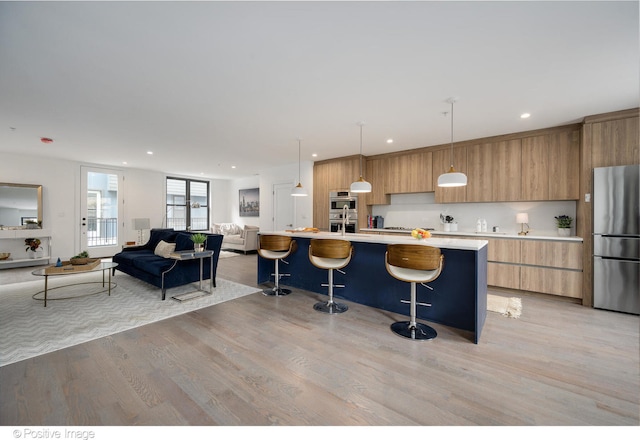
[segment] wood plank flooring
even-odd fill
[[[504,426],[556,426],[617,425],[638,426],[640,422],[640,319],[636,316],[596,310],[542,296],[520,294],[524,310],[521,319],[510,319],[490,311],[478,346],[470,342],[471,334],[434,324],[439,337],[427,342],[406,341],[390,332],[389,325],[402,316],[352,303],[348,312],[333,316],[313,311],[313,303],[326,296],[294,289],[293,294],[277,298],[256,294],[0,368],[0,425],[72,425],[95,426],[113,425],[336,426]],[[218,277],[261,288],[256,283],[256,254],[219,260]]]

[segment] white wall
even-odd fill
[[[391,195],[391,205],[381,205],[373,207],[372,214],[384,217],[384,226],[419,227],[431,227],[437,230],[443,230],[440,220],[440,213],[452,216],[458,223],[459,232],[475,232],[477,218],[486,218],[489,232],[493,226],[499,226],[501,232],[514,233],[520,231],[521,226],[515,222],[516,214],[520,212],[525,212],[529,214],[529,225],[532,235],[557,235],[556,226],[554,217],[563,214],[576,218],[576,201],[529,202],[477,203],[459,203],[437,204],[433,193]],[[575,220],[571,231],[575,234]]]
[[[86,165],[96,169],[102,166],[73,161],[22,155],[1,153],[0,158],[0,182],[43,185],[43,228],[50,230],[52,234],[52,259],[67,259],[80,251],[80,186],[81,166]],[[275,183],[290,182],[295,186],[298,178],[298,163],[263,171],[260,176],[232,180],[210,179],[211,203],[211,223],[229,222],[256,225],[265,230],[272,228],[273,206],[272,188]],[[122,193],[125,201],[123,211],[124,228],[122,232],[121,242],[137,239],[138,232],[132,228],[132,218],[149,218],[152,229],[163,227],[166,195],[165,183],[167,175],[159,172],[121,167],[120,171],[125,179]],[[313,209],[312,192],[313,174],[313,162],[301,162],[301,183],[307,190],[310,196],[296,199],[296,226],[311,226]],[[239,217],[238,206],[238,189],[260,187],[261,214],[259,218]],[[170,177],[186,177],[176,175]],[[148,231],[144,238],[148,238]]]

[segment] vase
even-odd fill
[[[571,229],[569,228],[558,228],[558,235],[560,236],[567,237],[571,235]]]
[[[445,232],[450,232],[451,230],[451,224],[449,223],[444,223],[443,228]]]
[[[194,244],[194,251],[197,252],[203,252],[204,250],[204,244]]]
[[[39,248],[34,251],[30,250],[27,251],[28,257],[28,258],[33,259],[35,259],[43,257],[44,253],[43,249],[41,248]]]

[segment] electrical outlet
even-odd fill
[[[585,196],[585,202],[587,202],[587,203],[591,201],[591,195],[590,193],[586,193]]]

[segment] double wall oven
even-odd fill
[[[356,231],[358,218],[357,215],[357,195],[349,192],[350,191],[334,191],[329,193],[329,223],[331,232],[342,232],[343,221],[344,223],[346,233],[355,233]]]

